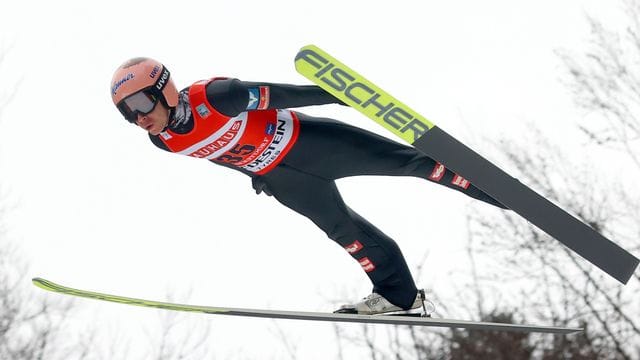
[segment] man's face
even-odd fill
[[[157,135],[161,133],[164,128],[168,125],[169,117],[169,110],[160,102],[158,102],[153,110],[149,113],[145,115],[139,114],[136,123],[139,127],[147,131],[153,135]]]

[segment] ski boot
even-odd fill
[[[409,309],[403,309],[391,303],[381,295],[374,292],[366,297],[359,303],[343,305],[337,310],[333,312],[335,313],[369,315],[377,315],[381,314],[386,315],[418,315],[429,318],[435,309],[434,304],[426,299],[424,290],[420,289],[417,294],[413,303]],[[418,314],[410,311],[422,308],[422,314]]]

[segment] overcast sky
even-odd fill
[[[151,56],[167,64],[179,89],[206,77],[227,76],[243,80],[304,84],[310,83],[294,70],[293,58],[300,47],[315,43],[462,141],[471,143],[486,136],[522,137],[523,124],[534,121],[556,138],[561,133],[571,152],[577,149],[575,124],[580,115],[560,81],[564,69],[554,51],[563,48],[578,52],[586,46],[589,30],[584,17],[587,12],[611,19],[618,15],[617,5],[602,9],[597,1],[380,1],[181,1],[134,2],[41,1],[5,3],[0,14],[0,48],[6,56],[0,67],[0,100],[15,91],[15,97],[3,110],[0,126],[0,168],[2,186],[14,208],[9,217],[9,232],[31,263],[31,274],[75,287],[145,298],[163,300],[168,288],[180,295],[192,290],[189,302],[204,305],[317,311],[330,311],[341,297],[358,298],[367,295],[371,286],[357,264],[310,222],[263,195],[255,196],[247,176],[200,160],[166,153],[152,146],[144,132],[125,122],[110,101],[109,84],[114,68],[132,56]],[[451,286],[451,272],[465,270],[464,215],[470,199],[422,180],[393,178],[355,178],[338,182],[348,204],[398,241],[412,267],[428,256],[420,283],[428,289],[445,295]],[[196,321],[212,323],[216,352],[222,358],[259,339],[262,351],[281,359],[284,349],[273,336],[273,321],[191,315]],[[96,324],[122,336],[144,333],[141,321],[154,326],[155,311],[81,299],[82,315],[72,320],[81,327]],[[279,325],[298,343],[299,358],[310,359],[335,355],[333,331],[329,324],[281,321]],[[299,109],[310,114],[334,117],[390,137],[394,136],[353,110],[333,105]],[[238,206],[250,206],[256,216],[241,219],[233,214]],[[489,149],[476,149],[492,159]],[[245,349],[248,358],[258,350]]]

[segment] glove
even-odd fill
[[[261,177],[257,176],[252,178],[252,186],[254,190],[255,190],[257,195],[261,194],[263,192],[268,196],[272,196],[272,194],[269,190],[267,185]]]

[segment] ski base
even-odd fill
[[[60,285],[41,278],[33,278],[33,284],[45,290],[68,295],[143,307],[189,312],[222,315],[278,319],[340,322],[413,326],[440,327],[473,330],[530,332],[564,334],[569,334],[584,331],[580,328],[557,327],[469,321],[400,315],[389,316],[385,315],[368,315],[289,311],[254,309],[232,308],[179,304],[134,298],[76,289]]]

